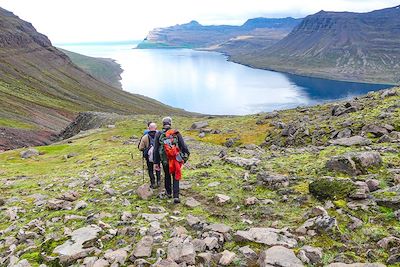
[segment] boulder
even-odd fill
[[[271,246],[285,246],[291,248],[296,247],[297,243],[296,239],[292,237],[292,235],[284,229],[264,228],[252,228],[247,231],[237,231],[234,235],[234,240],[237,242],[254,242]]]
[[[346,128],[338,132],[336,136],[334,136],[338,139],[344,138],[348,138],[351,137],[352,133],[352,130],[348,128]]]
[[[209,250],[213,250],[219,248],[218,238],[217,238],[213,236],[208,236],[210,237],[206,237],[204,240],[206,247]]]
[[[271,119],[275,118],[279,116],[279,113],[276,111],[272,111],[274,112],[269,112],[264,115],[264,119]]]
[[[333,178],[321,178],[313,181],[309,186],[309,191],[312,195],[318,199],[323,200],[332,200],[343,199],[347,197],[355,191],[356,187],[353,182],[349,179]]]
[[[52,200],[48,200],[47,204],[47,208],[50,210],[71,210],[72,208],[72,203],[68,201],[57,199],[50,199]]]
[[[221,253],[221,257],[219,261],[219,264],[223,266],[227,266],[231,264],[235,258],[236,256],[236,254],[227,250],[225,250]]]
[[[104,254],[104,257],[109,263],[114,264],[124,265],[124,264],[128,257],[128,254],[126,250],[122,249],[120,249],[113,251],[114,250],[109,251]]]
[[[168,214],[169,213],[153,214],[152,214],[145,213],[141,214],[141,217],[150,222],[154,221],[158,221],[164,219]]]
[[[256,166],[261,162],[259,159],[255,158],[250,158],[250,159],[238,157],[224,157],[223,160],[228,163],[241,167],[248,169],[249,169],[254,166]]]
[[[238,249],[238,250],[242,256],[246,259],[249,264],[247,265],[253,265],[257,262],[258,258],[258,257],[257,253],[248,246],[245,246]]]
[[[356,112],[357,110],[358,109],[354,106],[348,105],[346,106],[334,106],[331,111],[331,115],[334,116],[340,116],[349,113]]]
[[[151,256],[153,243],[153,237],[149,236],[145,236],[139,241],[135,248],[133,252],[133,256],[136,258],[146,258]]]
[[[219,205],[222,205],[230,202],[231,200],[232,199],[228,196],[221,194],[216,194],[214,198],[215,203]]]
[[[271,189],[275,189],[274,190],[286,187],[290,186],[289,185],[289,177],[281,175],[272,175],[266,172],[259,172],[257,176],[257,180],[261,182],[266,186]]]
[[[354,136],[346,138],[341,138],[334,140],[329,141],[330,144],[336,145],[349,147],[350,146],[366,146],[371,144],[372,142],[368,139],[361,136]]]
[[[368,196],[369,192],[369,188],[366,182],[359,181],[355,181],[354,184],[356,188],[354,192],[352,192],[351,196],[350,194],[350,198],[355,199],[366,199]]]
[[[314,265],[320,263],[322,259],[323,254],[322,253],[322,249],[309,246],[304,246],[300,249],[298,257],[306,264],[310,264]]]
[[[177,237],[172,239],[168,245],[168,253],[167,251],[168,258],[174,261],[179,264],[182,263],[191,264],[195,264],[195,260],[196,254],[194,247],[190,239],[191,238],[185,238],[185,239]]]
[[[327,267],[386,267],[386,265],[379,263],[355,263],[349,264],[337,262],[336,263],[332,263],[326,266]]]
[[[392,187],[376,191],[373,193],[374,199],[378,205],[391,208],[396,210],[400,208],[400,185],[397,185]]]
[[[39,151],[33,148],[29,148],[28,150],[24,151],[23,150],[20,154],[21,158],[25,159],[37,156],[39,156]]]
[[[366,179],[366,183],[368,187],[370,192],[373,192],[379,190],[380,186],[380,184],[379,180],[375,179],[368,179],[367,181]]]
[[[193,245],[196,252],[202,252],[206,251],[206,244],[204,240],[200,239],[194,239],[192,242]]]
[[[245,206],[251,206],[256,204],[260,201],[255,197],[248,197],[250,198],[246,198],[244,202]]]
[[[147,200],[152,197],[153,193],[153,189],[151,188],[149,184],[144,184],[139,187],[138,187],[136,192],[140,199]]]
[[[266,250],[261,253],[258,262],[259,266],[262,267],[280,266],[281,267],[302,267],[304,266],[301,261],[301,260],[297,258],[293,251],[289,249],[282,246],[275,246]]]
[[[201,203],[197,201],[197,200],[192,197],[190,197],[186,199],[185,204],[187,206],[191,208],[194,208],[201,205]]]
[[[384,90],[381,94],[381,98],[386,98],[388,97],[397,96],[398,94],[396,90],[397,89],[391,89],[387,90]]]
[[[345,173],[349,175],[355,176],[356,175],[367,174],[369,168],[381,166],[382,162],[382,158],[378,152],[360,152],[358,153],[350,153],[339,156],[332,157],[331,159],[327,161],[326,166],[328,170],[341,173]]]
[[[156,267],[179,267],[181,266],[177,264],[174,260],[170,259],[164,259],[162,260],[157,262],[153,265],[151,266]]]
[[[367,125],[362,128],[362,132],[365,134],[367,134],[369,133],[375,136],[376,137],[380,137],[384,135],[389,133],[389,132],[385,127],[377,125],[369,124],[371,125]]]
[[[94,250],[93,247],[94,243],[98,240],[98,235],[102,230],[101,228],[95,225],[90,225],[76,230],[71,233],[71,239],[67,241],[63,244],[59,246],[54,249],[53,253],[59,255],[61,262],[68,263],[72,262],[78,259],[83,258],[90,254]]]
[[[196,130],[201,129],[207,127],[209,126],[207,125],[209,125],[207,121],[200,121],[202,122],[197,122],[193,123],[190,129],[192,130]]]
[[[79,193],[75,191],[68,191],[70,192],[66,192],[59,197],[56,198],[59,199],[72,202],[78,199],[79,197]]]
[[[229,233],[232,229],[231,227],[224,224],[220,224],[216,223],[215,224],[211,224],[205,227],[206,230],[212,231],[224,234]]]

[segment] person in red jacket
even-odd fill
[[[171,128],[172,124],[172,120],[170,117],[166,117],[162,120],[163,126],[162,131],[158,132],[155,137],[154,154],[154,164],[156,170],[161,170],[160,164],[162,164],[165,175],[165,187],[167,196],[171,198],[173,194],[174,203],[180,203],[179,192],[179,182],[182,177],[181,169],[183,165],[188,159],[190,154],[189,150],[184,141],[182,136],[179,131]]]

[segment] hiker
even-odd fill
[[[146,161],[148,172],[148,174],[150,178],[150,183],[151,183],[150,187],[154,189],[155,188],[159,187],[161,182],[161,175],[160,170],[154,170],[154,152],[155,139],[157,132],[157,125],[154,123],[149,123],[148,126],[148,130],[145,131],[145,134],[141,139],[138,147],[140,151],[143,151],[143,157]],[[157,181],[155,181],[156,179],[155,178],[154,171],[156,175]]]
[[[154,149],[154,162],[156,170],[160,170],[160,163],[162,164],[165,175],[165,187],[167,196],[171,198],[173,193],[174,202],[175,204],[180,203],[179,192],[179,182],[182,177],[181,169],[184,163],[188,160],[190,153],[179,131],[171,128],[172,124],[172,120],[169,116],[162,119],[163,129],[156,134]],[[172,184],[172,191],[171,188],[171,182]],[[172,175],[172,181],[170,180]]]

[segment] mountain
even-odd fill
[[[56,48],[68,56],[74,64],[85,71],[93,76],[97,79],[103,82],[116,88],[122,89],[121,81],[121,74],[123,70],[119,64],[113,59],[109,58],[101,58],[91,57],[59,48]]]
[[[143,42],[137,48],[174,48],[178,47],[183,48],[212,48],[214,49],[221,48],[225,42],[235,42],[235,40],[258,38],[262,40],[267,39],[271,39],[276,40],[278,35],[280,40],[289,33],[302,19],[286,18],[273,19],[267,18],[256,18],[246,21],[242,26],[220,25],[214,25],[206,26],[202,25],[196,21],[192,21],[188,23],[164,28],[158,28],[151,31]]]
[[[50,137],[68,125],[80,111],[99,111],[126,114],[142,113],[155,114],[165,113],[172,114],[184,114],[185,112],[162,104],[147,97],[131,94],[103,83],[74,64],[67,55],[54,47],[46,36],[37,32],[31,24],[22,20],[7,10],[0,8],[0,150],[11,148],[23,145],[47,143]]]
[[[229,53],[232,60],[259,68],[263,68],[289,72],[297,74],[308,75],[345,80],[396,84],[400,84],[400,25],[400,6],[366,13],[336,12],[328,12],[322,11],[307,17],[287,36],[272,46],[267,46],[257,50],[250,50],[239,53]]]

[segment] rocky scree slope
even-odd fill
[[[400,7],[394,7],[366,13],[336,12],[328,12],[322,11],[307,17],[286,37],[272,46],[268,45],[262,49],[245,51],[230,54],[232,60],[255,67],[288,72],[297,74],[352,81],[360,81],[378,83],[399,84],[400,58]]]
[[[1,191],[0,204],[0,265],[9,266],[69,265],[92,266],[318,266],[398,266],[400,259],[400,202],[399,111],[400,89],[393,89],[374,93],[346,102],[240,117],[174,118],[174,123],[182,132],[192,152],[190,160],[184,169],[184,178],[181,182],[182,204],[174,206],[161,189],[152,190],[142,179],[141,154],[135,147],[148,120],[159,121],[162,117],[139,115],[117,122],[112,126],[79,134],[58,144],[28,149],[21,149],[0,154]]]
[[[23,145],[36,145],[48,143],[51,135],[67,126],[74,118],[79,111],[93,111],[114,112],[123,114],[156,113],[184,114],[185,112],[162,104],[156,101],[143,96],[130,94],[99,81],[75,65],[71,61],[65,54],[53,47],[51,43],[47,37],[37,32],[31,24],[20,19],[9,11],[0,8],[0,98],[2,103],[0,107],[0,150],[4,150],[19,147]]]

